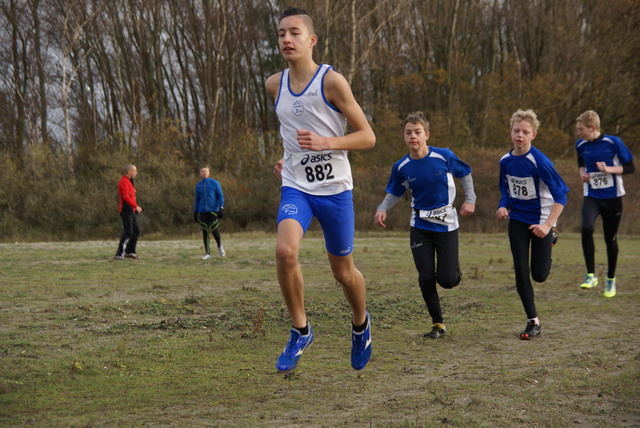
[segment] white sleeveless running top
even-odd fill
[[[284,70],[281,76],[279,91],[275,106],[275,110],[280,122],[280,132],[283,139],[284,153],[284,164],[282,172],[282,186],[288,186],[313,195],[334,195],[353,188],[353,182],[346,150],[313,151],[301,148],[297,140],[297,130],[305,129],[325,137],[343,136],[346,123],[344,115],[327,101],[324,92],[324,78],[327,72],[334,67],[322,63],[306,88],[299,95],[292,92],[290,85],[289,69]]]

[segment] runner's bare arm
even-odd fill
[[[322,137],[308,130],[300,130],[298,133],[298,140],[302,147],[311,150],[357,150],[371,148],[375,145],[376,137],[367,120],[361,108],[355,99],[348,83],[344,77],[333,70],[329,70],[326,75],[324,83],[327,100],[342,112],[351,126],[355,131],[340,137]]]

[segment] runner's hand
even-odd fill
[[[467,202],[465,202],[461,207],[460,212],[462,216],[467,216],[473,214],[475,211],[475,205]]]
[[[302,129],[297,131],[297,140],[301,147],[301,148],[310,150],[314,151],[318,151],[329,150],[328,139],[308,130]]]
[[[280,180],[282,179],[281,174],[283,168],[284,160],[285,159],[280,159],[276,164],[273,171],[277,178]]]
[[[374,217],[374,223],[382,227],[386,227],[385,222],[387,214],[387,212],[385,211],[379,210],[381,211],[377,211]]]

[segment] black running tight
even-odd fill
[[[443,317],[436,285],[437,282],[444,288],[452,288],[460,284],[461,276],[458,255],[458,230],[447,232],[433,232],[411,227],[410,242],[415,265],[419,274],[419,284],[421,292],[429,313],[434,323],[443,323]],[[437,268],[436,265],[436,255],[437,257]]]
[[[205,250],[206,254],[210,254],[210,234],[213,235],[218,247],[220,247],[221,241],[219,230],[219,221],[216,212],[207,212],[205,213],[200,213],[199,218],[200,224],[202,228],[202,233]]]
[[[552,244],[553,238],[551,232],[543,238],[537,238],[529,228],[529,224],[515,220],[509,220],[509,225],[508,230],[511,250],[513,257],[516,283],[516,287],[527,316],[530,319],[537,317],[533,288],[530,276],[538,283],[544,282],[550,273],[551,265]],[[530,265],[529,262],[529,250],[531,250]]]
[[[593,237],[596,218],[600,215],[602,219],[604,238],[607,250],[608,266],[608,271],[607,276],[614,279],[617,265],[617,258],[619,250],[617,240],[617,233],[621,219],[623,208],[621,197],[609,199],[599,199],[588,197],[583,198],[582,215],[582,245],[586,266],[588,273],[595,273],[595,246]]]

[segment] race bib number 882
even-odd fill
[[[344,156],[341,152],[333,151],[324,151],[326,152],[303,153],[299,153],[292,155],[294,163],[294,169],[297,182],[305,182],[312,185],[321,185],[331,181],[340,181],[347,178],[346,160]]]

